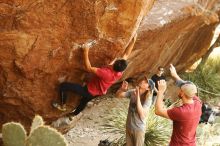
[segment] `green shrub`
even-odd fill
[[[3,142],[5,146],[25,146],[25,141],[27,137],[26,134],[26,132],[23,126],[19,123],[18,123],[10,122],[12,123],[8,123],[4,124],[2,128]]]
[[[154,108],[153,108],[151,109],[150,109],[147,120],[147,127],[145,135],[145,145],[148,146],[157,146],[166,145],[169,143],[169,139],[171,134],[171,122],[168,120],[155,115],[154,110]],[[113,140],[112,145],[115,146],[121,146],[125,145],[126,141],[125,140],[125,128],[127,115],[128,107],[128,101],[119,106],[121,108],[113,109],[106,115],[108,115],[105,119],[106,123],[104,126],[103,124],[105,132],[109,132],[122,135],[118,138]]]
[[[67,146],[67,142],[63,135],[60,133],[55,129],[48,126],[44,126],[44,122],[42,118],[43,117],[37,116],[36,115],[32,123],[30,135],[28,136],[26,136],[26,132],[23,126],[19,123],[12,122],[4,124],[2,129],[2,133],[3,141],[4,146]]]
[[[182,74],[181,77],[185,80],[190,80],[194,82],[199,88],[199,95],[200,97],[203,101],[211,103],[216,102],[216,101],[220,96],[220,82],[219,84],[220,78],[220,57],[216,58],[209,58],[205,65],[198,68],[192,72],[187,72]]]
[[[48,126],[40,126],[35,129],[34,129],[28,138],[26,144],[27,142],[27,146],[67,146],[67,143],[63,135],[58,132],[55,129]]]
[[[36,115],[33,120],[32,122],[31,129],[30,133],[32,133],[34,130],[40,126],[43,126],[44,124],[44,122],[41,116],[37,115]]]

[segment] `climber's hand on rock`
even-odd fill
[[[82,47],[84,49],[88,49],[92,47],[96,44],[96,40],[92,40],[94,41],[90,41],[83,44]]]
[[[134,42],[136,42],[137,37],[137,33],[136,32],[132,40]]]
[[[84,44],[80,47],[82,47],[83,51],[89,51],[90,47],[88,44]]]

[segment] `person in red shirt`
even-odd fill
[[[66,92],[70,91],[76,93],[82,97],[79,104],[74,111],[68,114],[69,117],[75,116],[79,114],[86,106],[88,102],[98,96],[105,95],[109,87],[122,77],[123,72],[126,68],[127,66],[127,62],[126,60],[130,54],[132,50],[136,40],[137,35],[135,34],[134,38],[132,40],[126,49],[124,54],[122,58],[115,61],[110,65],[98,68],[91,65],[89,58],[89,48],[88,44],[82,46],[84,59],[86,70],[87,71],[93,74],[94,74],[93,78],[83,86],[82,85],[68,82],[64,82],[60,84],[59,88],[59,92],[61,100],[61,104],[56,103],[58,102],[54,102],[53,101],[52,106],[62,111],[66,111],[66,105],[67,97]]]
[[[196,129],[199,123],[199,122],[202,112],[201,107],[202,109],[202,104],[199,98],[196,94],[197,94],[197,88],[193,83],[189,81],[185,81],[180,78],[177,73],[175,68],[171,63],[170,70],[171,74],[175,79],[177,84],[180,88],[179,94],[178,95],[179,97],[182,101],[183,105],[179,107],[175,107],[171,109],[167,109],[164,105],[163,100],[164,93],[166,89],[166,81],[162,80],[158,82],[158,93],[155,108],[155,114],[165,118],[170,119],[173,121],[173,130],[171,140],[169,146],[196,146]]]

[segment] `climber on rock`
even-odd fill
[[[64,82],[59,85],[59,95],[61,99],[61,104],[56,103],[58,102],[53,102],[52,105],[56,108],[62,111],[66,111],[67,92],[70,91],[76,93],[82,97],[79,104],[74,111],[68,114],[69,117],[75,116],[79,114],[86,106],[89,101],[99,96],[106,94],[107,91],[109,87],[122,77],[123,71],[126,69],[127,65],[127,61],[126,61],[132,50],[134,46],[136,39],[137,36],[136,33],[134,37],[126,49],[122,58],[120,59],[115,60],[113,63],[108,66],[98,68],[91,65],[89,58],[89,51],[90,47],[88,44],[82,45],[84,62],[85,62],[86,71],[90,72],[90,73],[94,74],[90,81],[87,82],[85,86],[78,84],[68,82]]]

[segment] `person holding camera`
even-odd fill
[[[171,63],[170,68],[171,75],[176,81],[177,86],[180,88],[178,96],[182,101],[182,106],[176,107],[169,109],[166,108],[163,103],[164,93],[167,87],[166,82],[165,80],[160,80],[158,83],[158,90],[155,108],[155,114],[162,117],[169,119],[173,121],[173,130],[171,140],[169,146],[196,146],[196,130],[199,123],[202,112],[201,110],[202,104],[198,96],[197,95],[197,87],[191,82],[182,80],[177,73],[175,68]]]
[[[116,93],[116,97],[126,97],[130,99],[130,101],[127,118],[126,125],[126,146],[144,146],[144,142],[146,126],[146,121],[148,112],[151,105],[153,93],[153,91],[155,87],[154,82],[150,79],[145,78],[147,77],[143,77],[139,79],[138,84],[135,89],[133,89],[127,90],[127,87],[128,83],[124,81],[121,86],[121,87]]]

